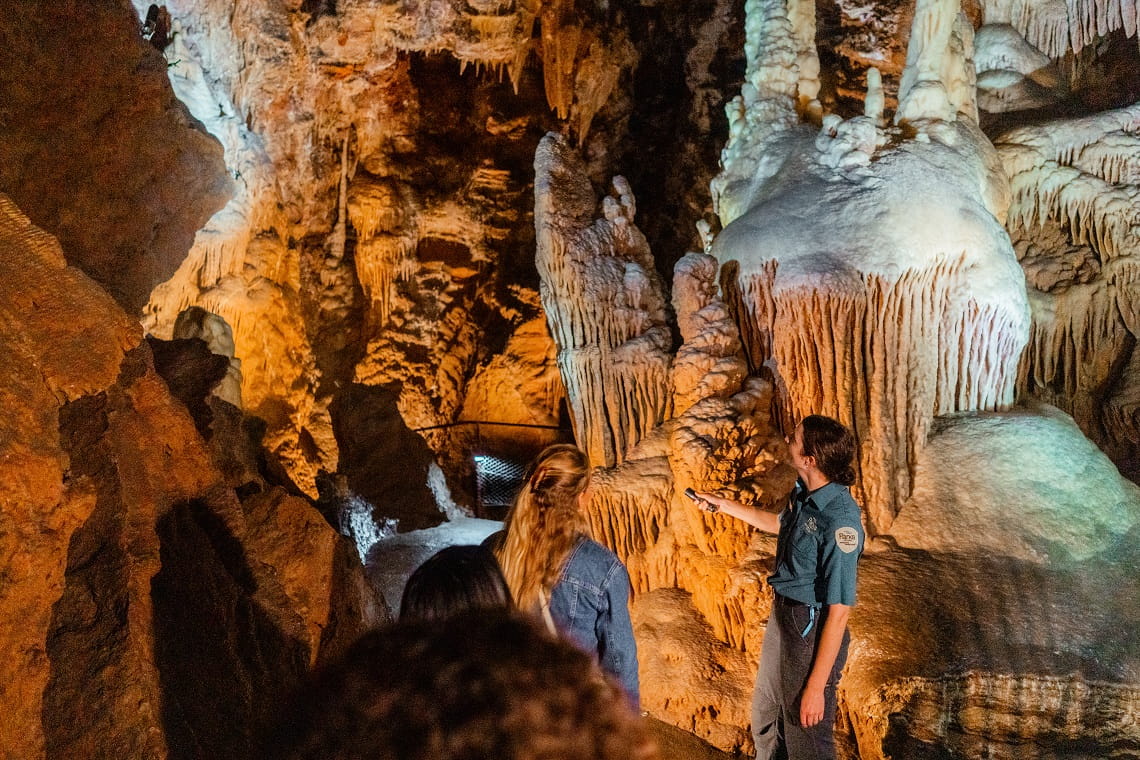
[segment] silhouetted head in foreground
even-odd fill
[[[286,760],[648,760],[658,757],[641,718],[632,712],[619,686],[603,677],[592,658],[569,643],[552,638],[531,621],[505,611],[479,610],[459,614],[443,625],[437,622],[403,622],[365,635],[339,661],[317,672],[284,716],[264,757]]]
[[[450,546],[436,553],[413,572],[406,583],[402,597],[399,616],[401,621],[434,621],[447,619],[463,611],[475,609],[510,609],[513,605],[511,595],[497,561],[489,549],[479,546]]]

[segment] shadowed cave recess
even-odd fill
[[[856,495],[868,533],[835,734],[841,758],[1140,758],[1140,321],[1140,7],[1135,0],[640,0],[292,0],[14,1],[0,19],[0,722],[2,757],[243,758],[308,669],[335,658],[363,631],[391,620],[407,573],[444,544],[476,543],[499,526],[526,462],[550,442],[577,442],[593,464],[589,528],[629,568],[644,710],[729,755],[752,755],[748,705],[772,595],[766,583],[776,540],[683,498],[687,486],[778,510],[796,478],[782,438],[807,413],[833,415],[858,436]]]

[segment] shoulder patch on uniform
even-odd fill
[[[840,550],[845,553],[850,553],[854,551],[858,548],[858,533],[855,528],[849,526],[845,526],[837,529],[834,534],[836,543]]]

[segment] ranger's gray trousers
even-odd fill
[[[776,595],[763,640],[761,658],[753,696],[752,713],[752,731],[759,760],[835,760],[835,751],[833,731],[836,712],[836,687],[848,654],[849,634],[845,629],[841,647],[824,691],[825,704],[823,720],[811,728],[799,725],[800,696],[809,675],[822,624],[820,610]]]

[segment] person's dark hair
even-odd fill
[[[815,458],[818,469],[831,481],[846,485],[852,485],[855,481],[853,462],[855,454],[855,440],[850,430],[839,422],[831,418],[820,415],[810,415],[801,421],[803,432],[803,454]]]
[[[364,635],[340,660],[317,672],[296,696],[263,749],[264,760],[644,760],[658,757],[643,720],[633,712],[619,686],[604,676],[591,657],[568,642],[550,637],[529,618],[503,610],[473,610],[454,617],[448,623],[404,622]]]
[[[426,621],[443,620],[465,610],[480,609],[511,608],[513,604],[508,586],[496,559],[490,550],[483,546],[449,546],[433,555],[413,572],[405,585],[400,606],[400,619]]]

